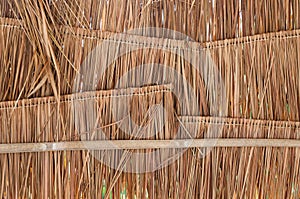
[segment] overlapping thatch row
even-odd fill
[[[253,197],[257,194],[261,197],[269,196],[278,197],[287,197],[292,196],[296,198],[298,193],[299,175],[297,168],[299,163],[298,149],[272,148],[243,149],[235,148],[222,148],[214,150],[203,159],[197,159],[199,151],[192,149],[181,157],[175,164],[154,173],[142,175],[122,174],[113,186],[113,196],[118,197],[122,188],[127,187],[128,198],[136,194],[140,196],[145,195],[145,188],[151,197],[199,197],[244,196]],[[292,53],[299,50],[298,32],[275,35],[271,34],[249,39],[250,42],[229,41],[210,45],[199,51],[209,51],[215,63],[222,73],[226,87],[233,85],[227,92],[230,101],[237,101],[238,106],[232,102],[228,102],[228,113],[236,117],[290,120],[298,120],[296,99],[292,97],[298,96],[297,81],[293,81],[297,76],[297,57]],[[12,169],[2,178],[4,182],[9,178],[2,192],[12,197],[24,193],[29,194],[29,185],[24,192],[15,192],[22,186],[20,178],[25,179],[26,185],[33,182],[39,183],[41,179],[45,180],[45,184],[32,184],[30,187],[37,186],[38,190],[33,196],[38,197],[47,194],[51,197],[67,196],[72,193],[86,197],[95,197],[101,195],[103,182],[109,187],[116,172],[111,170],[90,157],[85,165],[84,162],[87,152],[48,153],[15,155],[2,155],[3,169]],[[298,128],[294,129],[272,126],[272,122],[258,128],[251,120],[246,124],[226,126],[222,137],[255,138],[298,138]],[[72,54],[77,55],[87,53],[96,43],[101,43],[101,39],[85,39],[84,47],[79,47],[82,43],[82,37],[68,35],[72,42],[66,42],[64,54],[68,57],[71,63],[81,63],[83,58],[79,56],[71,57]],[[164,64],[162,57],[169,56],[176,63],[176,57],[169,52],[148,49],[140,51],[140,55],[151,54]],[[70,164],[74,170],[72,177],[68,182],[67,166],[45,168],[37,164],[44,161],[48,161],[54,164]],[[66,122],[65,127],[68,131],[62,129],[57,141],[61,141],[69,136],[62,136],[68,132],[72,134]],[[25,140],[11,139],[11,142],[31,142],[37,137],[31,134]],[[107,82],[102,89],[112,89],[116,84]],[[56,137],[53,130],[49,130],[48,137],[52,134],[52,138],[45,141],[54,141]],[[126,59],[137,60],[137,53],[131,53]],[[151,43],[134,36],[132,40],[136,39],[144,45]],[[18,128],[17,132],[22,132],[21,125],[18,121],[12,122]],[[276,58],[283,51],[286,62]],[[54,122],[51,118],[55,118],[61,122],[58,116],[48,118],[46,114],[44,120]],[[21,117],[21,114],[17,114],[17,109],[6,113]],[[268,93],[262,100],[257,96],[260,92]],[[121,59],[113,65],[116,69],[120,68]],[[28,169],[32,171],[26,178],[26,167],[30,161]],[[278,83],[287,92],[279,92],[280,86],[274,87]],[[126,71],[135,66],[134,64],[121,69]],[[67,117],[64,113],[65,107],[61,105],[65,123]],[[32,176],[41,175],[38,173],[46,173],[37,180]],[[42,87],[50,89],[51,85],[45,83]],[[72,71],[72,66],[65,64],[68,71]],[[260,90],[258,85],[265,85],[265,82],[270,82]],[[3,126],[3,132],[13,129]],[[10,178],[17,172],[21,177]],[[48,181],[57,183],[49,187]],[[192,124],[192,128],[197,125],[197,119],[193,119],[196,124]],[[269,105],[265,107],[261,105],[262,101]],[[51,174],[53,170],[57,172],[56,177]],[[234,92],[241,92],[245,94],[235,95]],[[50,112],[57,114],[53,107]],[[240,70],[240,75],[232,71]],[[68,91],[63,91],[67,93],[72,91],[71,86]],[[257,106],[261,108],[261,113],[257,110]],[[62,59],[61,63],[69,63]],[[20,164],[24,171],[19,170]],[[43,128],[43,121],[39,125]],[[210,124],[209,120],[203,124]],[[57,126],[50,128],[56,130]],[[28,119],[33,117],[23,116]],[[237,100],[234,96],[240,96]],[[17,133],[17,137],[23,134]],[[277,189],[279,185],[283,189]],[[59,190],[67,190],[65,193]],[[278,108],[279,112],[273,111]],[[173,65],[169,60],[168,64]],[[240,78],[239,82],[235,78]],[[272,109],[267,107],[272,105]],[[178,172],[179,176],[174,174]]]
[[[177,161],[166,168],[144,175],[122,174],[113,185],[113,196],[117,197],[125,189],[129,198],[136,194],[144,195],[145,188],[151,197],[205,197],[238,196],[244,195],[252,198],[259,194],[263,197],[271,196],[283,197],[296,197],[299,181],[299,170],[290,168],[297,168],[299,163],[299,149],[279,148],[259,148],[255,149],[247,148],[221,148],[212,150],[203,160],[199,149],[191,149],[184,153]],[[84,139],[92,134],[99,135],[99,139],[103,139],[100,133],[90,131],[97,117],[92,117],[82,110],[96,111],[105,121],[99,121],[97,128],[101,128],[109,139],[129,139],[129,137],[117,128],[117,124],[111,115],[112,107],[109,106],[115,96],[125,101],[128,94],[133,93],[133,97],[138,96],[139,102],[143,102],[146,107],[163,99],[164,103],[170,103],[170,86],[156,86],[139,89],[131,89],[85,93],[77,95],[62,96],[61,111],[64,117],[64,124],[60,123],[56,110],[57,103],[54,97],[19,101],[17,105],[13,102],[7,102],[1,103],[1,143],[30,143],[48,141],[60,141]],[[94,152],[92,156],[84,151],[80,152],[70,152],[33,153],[1,155],[1,169],[5,171],[0,175],[3,183],[1,195],[12,197],[28,197],[39,198],[45,196],[52,198],[78,196],[96,198],[102,195],[103,186],[110,186],[117,172],[101,163],[93,157],[102,157],[102,161],[116,161],[123,153],[119,151],[105,152],[98,154]],[[202,138],[208,127],[217,126],[225,126],[219,134],[220,138],[279,138],[300,139],[299,122],[280,122],[256,120],[197,117],[180,117],[181,122],[188,129],[198,128],[196,138]],[[74,121],[76,117],[82,121],[79,130]],[[174,121],[168,120],[166,128],[174,127]],[[164,139],[164,130],[154,139]],[[129,162],[125,165],[129,168],[134,166]],[[139,167],[145,167],[141,160]],[[136,107],[132,112],[141,110]],[[142,115],[135,120],[142,119]],[[12,130],[17,133],[11,135]],[[103,157],[103,153],[110,156]],[[145,159],[145,163],[152,163]],[[138,116],[135,112],[132,116]],[[161,183],[165,186],[157,186]],[[277,188],[282,185],[282,189]]]
[[[131,101],[131,97],[140,103],[138,106],[131,107],[130,112],[136,116],[135,121],[139,124],[143,120],[144,115],[137,116],[136,110],[140,112],[144,109],[148,109],[150,105],[162,102],[165,103],[170,102],[170,86],[154,86],[150,87],[97,92],[66,96],[61,98],[59,116],[57,110],[57,104],[55,97],[41,98],[37,98],[30,100],[21,100],[18,105],[14,102],[3,102],[0,109],[1,133],[1,143],[33,143],[55,141],[102,139],[130,139],[130,135],[125,134],[125,131],[118,130],[117,125],[120,121],[115,121],[116,115],[112,115],[123,111],[121,107],[117,107],[114,100],[121,101]],[[103,183],[106,181],[106,186],[110,185],[110,179],[115,172],[102,164],[87,153],[83,152],[30,153],[22,154],[13,154],[1,155],[1,160],[0,167],[3,172],[1,172],[1,197],[17,198],[22,197],[45,198],[66,197],[89,197],[93,198],[101,196]],[[164,117],[163,121],[167,121],[163,128],[169,132],[173,132],[172,128],[176,126],[169,115],[168,119]],[[114,161],[114,156],[121,155],[118,151],[108,155],[112,155],[110,161]],[[115,194],[120,192],[118,186],[115,187]],[[105,134],[99,133],[101,128]],[[151,125],[148,130],[154,128]],[[134,189],[130,185],[128,189]],[[124,103],[119,103],[122,107]],[[163,132],[167,131],[162,129]]]
[[[226,89],[228,116],[280,120],[298,120],[299,82],[299,68],[298,64],[299,54],[299,31],[293,31],[274,34],[268,34],[235,40],[229,40],[222,42],[209,43],[202,45],[193,42],[188,46],[196,49],[197,54],[204,54],[212,57],[211,67],[216,66],[221,74]],[[119,48],[138,44],[142,49],[119,58],[110,66],[112,73],[108,71],[106,75],[119,79],[126,72],[138,65],[150,63],[164,64],[172,67],[179,72],[184,68],[189,71],[185,76],[191,81],[198,78],[192,85],[193,89],[197,87],[200,96],[203,84],[200,79],[199,74],[192,71],[197,67],[187,63],[185,59],[173,54],[185,48],[184,42],[170,40],[177,44],[166,45],[164,39],[146,38],[138,36],[129,36],[124,35],[113,41],[109,38],[109,44],[105,39],[105,45],[130,40],[131,44],[120,44]],[[79,69],[84,60],[97,45],[102,45],[103,40],[109,34],[92,33],[92,37],[83,36],[82,30],[78,30],[77,34],[68,33],[62,34],[63,40],[61,52],[56,54],[60,68],[61,79],[59,88],[62,94],[68,94],[74,92],[74,80]],[[1,59],[4,66],[2,74],[6,74],[1,82],[4,89],[11,89],[5,93],[13,94],[12,90],[17,93],[10,97],[3,97],[3,100],[18,99],[21,92],[23,98],[30,97],[31,90],[27,89],[39,85],[39,89],[35,89],[41,93],[43,89],[51,95],[51,85],[40,71],[45,68],[42,64],[26,68],[37,72],[28,74],[17,70],[25,70],[20,64],[3,53]],[[11,54],[22,55],[22,48],[12,48],[11,42],[21,45],[25,45],[27,40],[20,40],[18,35],[2,41],[4,49],[12,49]],[[113,79],[103,77],[102,82],[98,82],[98,89],[113,89],[116,85]],[[26,51],[26,59],[20,59],[24,64],[33,62],[29,45]],[[2,32],[7,34],[12,31],[23,31],[18,29],[4,28]],[[12,80],[16,75],[22,75],[15,84]],[[122,60],[133,60],[123,67]],[[139,82],[138,78],[126,86],[135,86],[134,81]],[[179,46],[178,51],[171,51],[175,45]],[[146,78],[154,80],[159,78],[150,76]],[[91,67],[94,63],[85,63]],[[48,94],[39,94],[36,96],[43,96]],[[4,87],[9,82],[10,87]],[[25,82],[30,85],[24,87]],[[104,55],[103,59],[109,59]],[[153,45],[153,49],[148,49]]]
[[[146,0],[139,1],[133,0],[118,1],[118,0],[101,1],[97,0],[75,0],[61,0],[57,1],[43,1],[47,8],[53,18],[55,24],[57,24],[95,29],[114,32],[122,32],[129,29],[149,27],[158,27],[172,29],[188,35],[197,41],[211,41],[252,35],[261,33],[295,29],[300,27],[300,4],[298,0],[275,1],[270,0],[266,1],[255,0],[251,1],[221,0],[212,1],[206,0],[197,1],[193,0],[176,0],[172,1],[164,0],[160,1]],[[0,2],[0,16],[5,17],[21,17],[20,11],[16,8],[28,9],[29,5],[40,7],[35,1],[24,1],[10,0]]]

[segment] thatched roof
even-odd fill
[[[300,198],[300,78],[300,0],[265,1],[253,0],[246,1],[225,0],[9,0],[0,0],[0,198]]]

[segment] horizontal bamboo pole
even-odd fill
[[[30,143],[2,144],[0,144],[0,154],[14,153],[31,152],[63,151],[80,150],[97,150],[134,149],[153,149],[182,148],[186,148],[209,147],[300,147],[300,140],[292,139],[193,139],[185,139],[183,140],[113,140],[91,141],[80,141],[58,142]]]

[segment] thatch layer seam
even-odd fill
[[[153,86],[144,87],[130,88],[123,89],[105,90],[85,92],[66,95],[61,95],[60,98],[61,98],[60,103],[79,101],[89,100],[94,99],[115,98],[122,97],[145,96],[146,95],[158,93],[171,92],[171,87],[170,83],[165,85]],[[39,106],[40,105],[53,104],[57,104],[55,96],[50,96],[46,97],[34,98],[29,99],[25,99],[14,101],[0,102],[0,110],[5,110],[22,108]]]
[[[124,33],[118,33],[106,31],[97,30],[93,30],[81,28],[64,26],[59,26],[59,32],[62,36],[67,35],[73,36],[80,39],[103,40],[111,42],[122,42],[127,44],[136,45],[143,47],[157,47],[165,49],[183,49],[187,50],[200,51],[206,49],[213,49],[222,48],[234,45],[241,44],[247,44],[255,42],[261,42],[271,40],[279,40],[297,38],[300,36],[300,29],[298,29],[283,31],[273,32],[235,38],[202,43],[189,41],[188,44],[191,45],[187,49],[187,41],[177,40],[166,38],[150,37]],[[22,21],[14,19],[8,18],[0,18],[0,27],[7,28],[14,28],[23,29]],[[191,46],[197,46],[192,49]],[[166,39],[168,42],[166,45]]]

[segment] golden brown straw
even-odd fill
[[[300,67],[300,0],[269,1],[253,0],[246,1],[226,0],[141,0],[56,0],[49,1],[37,0],[0,0],[0,198],[300,198],[300,120]],[[136,161],[131,158],[137,153],[148,154],[156,150],[159,158],[174,154],[187,143],[186,151],[176,156],[164,167],[144,173],[135,173],[134,168],[149,168],[157,162],[146,156]],[[127,111],[134,122],[144,128],[145,138],[138,128],[131,136],[125,132],[132,127],[126,124],[122,130],[119,124],[129,119],[120,117]],[[187,85],[174,83],[177,78],[164,71],[156,71],[156,65],[167,66],[184,77],[192,88],[188,90]],[[151,65],[141,74],[136,74],[126,82],[119,81],[129,71],[146,64]],[[101,64],[108,63],[111,57],[116,57],[94,85],[93,79],[99,74],[95,59]],[[193,41],[175,37],[157,28],[164,28],[176,31],[190,37]],[[108,140],[129,150],[109,150]],[[98,57],[89,59],[92,51],[100,45],[102,52]],[[118,57],[119,50],[137,47],[137,49]],[[220,102],[212,106],[220,91],[226,96]],[[166,124],[147,125],[157,118],[163,120]],[[196,106],[189,99],[190,90],[195,94]],[[162,104],[167,114],[162,114],[155,107]],[[95,144],[93,150],[88,151],[85,142]],[[178,89],[184,94],[180,98],[173,93]],[[169,148],[171,140],[174,145],[170,150],[158,150],[158,148]],[[186,105],[191,105],[187,109],[181,107],[180,100]],[[200,61],[196,58],[206,54],[206,59]],[[162,130],[156,135],[151,135],[152,130]],[[144,29],[148,27],[153,27],[151,34]],[[187,134],[177,135],[180,128]],[[151,84],[139,85],[142,80]],[[216,76],[223,84],[220,88]],[[122,104],[129,104],[128,109]],[[81,79],[85,84],[81,87]]]

